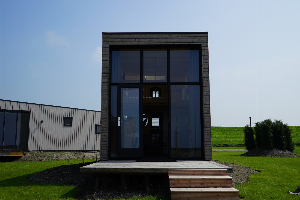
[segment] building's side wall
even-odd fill
[[[108,147],[109,139],[108,135],[109,123],[108,112],[110,98],[109,97],[110,70],[109,61],[109,45],[157,45],[180,44],[201,44],[202,48],[202,63],[203,83],[202,81],[203,88],[202,88],[204,99],[203,98],[204,118],[204,160],[212,160],[211,135],[211,127],[210,104],[210,94],[209,71],[209,63],[208,40],[208,33],[172,33],[168,34],[164,33],[163,34],[155,33],[151,34],[141,33],[130,33],[126,34],[124,33],[120,34],[116,33],[103,33],[102,38],[102,83],[101,126],[101,160],[108,160]]]
[[[92,111],[79,109],[67,108],[51,106],[27,103],[11,101],[0,100],[0,109],[11,110],[19,110],[30,111],[29,127],[28,150],[66,150],[100,150],[100,141],[101,137],[100,134],[95,134],[95,124],[100,124],[101,112],[97,111]],[[73,117],[72,127],[65,127],[63,121],[63,117]]]

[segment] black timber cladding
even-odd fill
[[[108,135],[109,123],[108,116],[109,92],[110,78],[109,55],[109,47],[113,45],[115,46],[130,45],[156,45],[189,44],[199,44],[202,48],[201,56],[200,58],[202,62],[202,89],[201,87],[202,95],[202,107],[203,113],[202,113],[204,125],[202,135],[203,133],[204,160],[211,160],[211,132],[210,128],[211,124],[210,111],[210,95],[209,72],[209,64],[208,41],[208,33],[206,32],[132,32],[103,32],[102,41],[102,105],[101,112],[102,118],[101,120],[102,124],[101,152],[101,160],[108,160]]]

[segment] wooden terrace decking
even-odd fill
[[[109,173],[125,173],[123,174],[132,173],[146,173],[144,174],[168,173],[169,170],[175,170],[188,169],[192,170],[201,169],[223,169],[232,170],[231,168],[217,163],[212,161],[197,161],[177,160],[177,162],[137,162],[134,160],[110,160],[106,161],[102,161],[85,166],[80,169],[81,172],[89,172],[104,173],[102,174]]]
[[[121,188],[126,189],[126,180],[125,176],[128,174],[136,174],[145,175],[145,190],[148,191],[149,181],[149,175],[154,174],[168,174],[171,197],[172,200],[181,199],[208,199],[226,199],[230,200],[239,199],[239,191],[232,187],[232,178],[226,174],[228,171],[232,171],[232,168],[222,165],[212,161],[189,161],[165,162],[137,162],[134,160],[111,160],[107,161],[102,161],[79,168],[81,172],[89,172],[96,173],[96,190],[98,190],[99,174],[121,174]]]
[[[222,165],[212,161],[197,161],[181,160],[177,160],[177,162],[137,162],[134,160],[110,160],[106,161],[102,161],[85,166],[80,168],[80,172],[91,172],[104,173],[102,174],[109,173],[146,173],[144,174],[151,173],[168,173],[169,170],[190,169],[223,169],[232,170],[232,168]]]

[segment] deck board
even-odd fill
[[[110,173],[155,173],[153,174],[160,173],[168,173],[169,170],[190,169],[224,169],[231,170],[231,168],[217,163],[212,161],[182,161],[182,160],[175,162],[137,162],[134,160],[109,160],[107,161],[102,161],[85,166],[80,168],[80,172],[87,172]]]

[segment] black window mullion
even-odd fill
[[[171,90],[170,86],[171,88],[170,81],[170,48],[168,48],[167,51],[167,84],[168,90],[167,88],[168,92],[168,155],[171,159]]]
[[[140,52],[140,82],[143,86],[143,79],[144,75],[143,68],[143,58],[144,60],[143,54],[143,50],[141,47]]]

